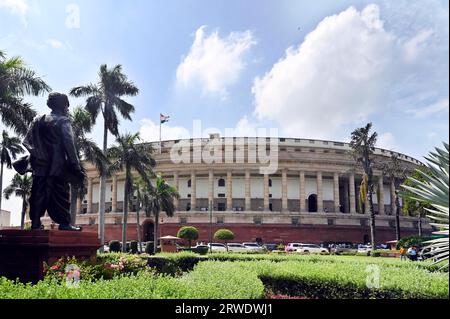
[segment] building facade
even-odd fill
[[[368,242],[370,233],[367,203],[360,205],[358,195],[363,173],[350,154],[349,143],[331,141],[287,138],[221,138],[217,135],[204,139],[164,141],[159,152],[159,143],[154,143],[156,166],[155,171],[163,176],[167,182],[178,189],[180,196],[175,202],[177,211],[173,217],[167,217],[163,212],[160,222],[160,236],[175,235],[180,227],[191,224],[200,230],[200,241],[208,241],[211,233],[220,228],[228,228],[236,234],[236,241],[290,242],[294,241],[318,243],[326,241],[350,241],[356,243]],[[377,241],[381,243],[395,239],[395,217],[394,188],[382,171],[382,165],[391,159],[393,152],[376,148],[375,154],[374,178],[377,186],[373,195],[376,214]],[[124,173],[118,173],[107,181],[105,240],[121,239],[123,201],[124,195]],[[91,164],[85,162],[88,172],[88,190],[84,200],[78,200],[77,208],[78,214],[77,223],[88,229],[96,230],[98,221],[99,185],[99,174]],[[418,222],[416,217],[401,216],[402,236],[418,234]],[[140,214],[142,240],[153,240],[153,218]],[[137,239],[136,206],[132,205],[128,220],[128,240]],[[396,153],[407,170],[412,171],[421,163],[415,159],[403,154]],[[422,225],[424,233],[431,232],[431,226],[426,222]]]

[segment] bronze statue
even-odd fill
[[[31,229],[44,229],[40,219],[47,211],[52,220],[59,225],[59,230],[81,231],[81,227],[71,226],[70,207],[70,194],[69,181],[73,183],[82,183],[85,175],[80,163],[75,146],[71,123],[68,115],[69,109],[69,101],[67,95],[58,93],[50,93],[46,104],[52,111],[48,114],[36,117],[31,125],[23,144],[30,153],[29,164],[23,165],[33,172],[33,181],[30,200],[30,217],[32,224]]]

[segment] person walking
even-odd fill
[[[402,246],[400,249],[400,256],[401,260],[406,260],[407,258],[407,250],[406,248]]]

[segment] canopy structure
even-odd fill
[[[399,241],[395,240],[390,240],[392,241],[388,241],[385,243],[390,244],[395,244]]]
[[[182,239],[174,236],[162,236],[164,237],[160,237],[159,239],[166,240],[177,240]]]

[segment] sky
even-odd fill
[[[303,1],[299,0],[174,0],[156,1],[138,0],[128,1],[0,0],[0,48],[9,56],[19,56],[56,91],[66,93],[73,87],[96,82],[100,64],[122,65],[124,73],[141,90],[138,96],[126,99],[137,108],[132,121],[121,120],[121,132],[139,132],[144,141],[159,140],[159,113],[170,115],[170,121],[163,126],[162,139],[186,138],[193,135],[193,120],[200,120],[205,133],[213,131],[225,135],[225,129],[234,129],[235,136],[256,136],[257,128],[278,128],[278,136],[348,141],[352,130],[371,121],[379,136],[377,146],[407,154],[420,160],[436,147],[449,140],[449,1],[431,0],[362,1],[338,0]],[[3,208],[12,211],[13,224],[19,224],[20,199],[3,200]],[[47,112],[45,96],[27,98],[39,113]],[[102,139],[102,121],[98,120],[91,137],[100,144]],[[71,98],[71,106],[83,105],[84,100]],[[6,171],[4,186],[12,179],[13,171]]]

